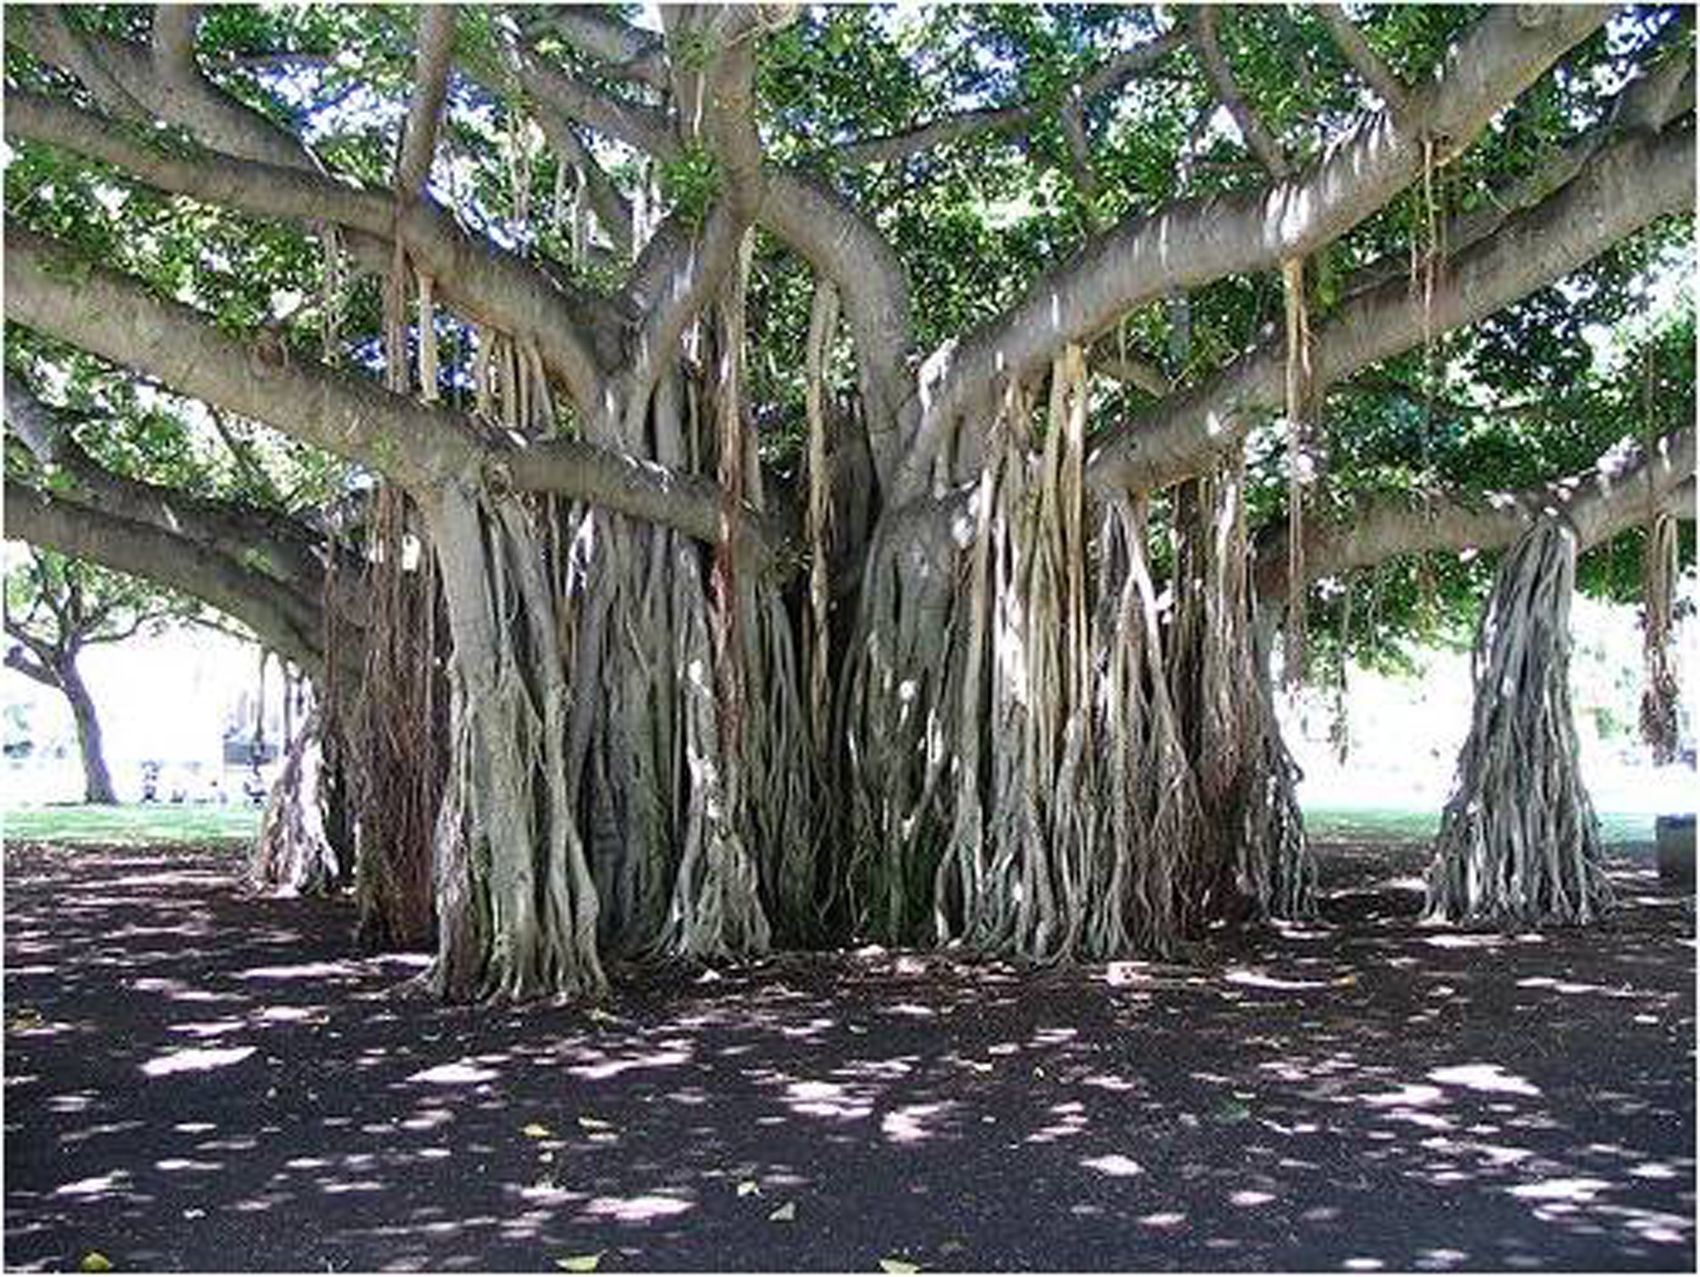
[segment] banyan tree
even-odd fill
[[[1521,568],[1541,591],[1569,590],[1569,558],[1692,505],[1691,359],[1681,315],[1641,334],[1663,392],[1624,399],[1590,367],[1585,328],[1615,325],[1688,242],[1695,155],[1691,15],[1662,7],[945,8],[661,7],[658,30],[623,8],[7,7],[7,504],[10,533],[186,590],[237,619],[315,681],[314,736],[286,766],[264,845],[272,871],[330,880],[339,836],[306,783],[334,780],[352,823],[363,928],[375,942],[435,944],[434,985],[454,999],[596,992],[612,959],[717,959],[856,936],[1041,960],[1170,953],[1213,925],[1306,913],[1314,892],[1270,668],[1303,677],[1308,647],[1341,650],[1341,598],[1393,580],[1383,623],[1406,624],[1428,599],[1484,583],[1459,551],[1494,553],[1558,515],[1572,539]]]

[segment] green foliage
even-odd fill
[[[909,276],[918,357],[990,320],[1113,221],[1160,209],[1167,201],[1257,189],[1268,179],[1231,129],[1220,126],[1211,90],[1185,45],[1122,86],[1079,104],[1091,171],[1079,171],[1060,118],[1081,78],[1188,17],[1185,12],[1102,5],[814,6],[757,42],[757,123],[771,163],[805,165],[829,179],[888,235]],[[1643,394],[1637,343],[1648,271],[1692,238],[1691,218],[1669,218],[1462,334],[1372,368],[1330,394],[1321,430],[1327,459],[1317,507],[1340,518],[1362,497],[1516,487],[1580,470],[1620,437],[1693,420],[1693,321],[1683,317],[1653,337],[1654,393]],[[270,222],[153,191],[124,173],[48,147],[16,140],[4,176],[7,217],[67,245],[72,278],[100,264],[128,272],[238,334],[273,324],[291,350],[312,359],[319,349],[326,253],[314,228]],[[408,5],[209,6],[196,50],[205,75],[254,111],[293,130],[336,180],[386,190],[412,88],[417,11]],[[1657,45],[1692,45],[1691,22],[1673,27],[1674,9],[1651,6],[1623,12],[1497,116],[1481,139],[1436,172],[1432,201],[1412,188],[1308,260],[1313,326],[1328,322],[1367,263],[1392,263],[1399,272],[1431,245],[1430,223],[1489,206],[1605,114],[1624,73]],[[560,160],[534,150],[521,226],[508,140],[534,110],[510,78],[505,48],[516,31],[536,32],[535,54],[620,101],[666,106],[650,89],[608,74],[550,28],[540,7],[460,9],[442,149],[455,189],[432,191],[474,235],[488,236],[565,282],[613,295],[624,281],[623,260],[572,261],[570,236],[548,218]],[[15,369],[55,371],[84,448],[119,472],[192,491],[297,512],[347,491],[343,465],[247,421],[224,422],[256,477],[198,409],[79,351],[9,328],[7,359]],[[1298,163],[1357,125],[1363,88],[1315,13],[1305,6],[1245,6],[1221,12],[1219,41],[1247,102]],[[766,461],[796,474],[812,270],[775,241],[759,237],[749,296],[750,392]],[[1272,273],[1229,276],[1189,294],[1191,335],[1184,363],[1170,358],[1170,312],[1156,302],[1123,317],[1116,338],[1190,388],[1280,327],[1281,285]],[[1488,565],[1391,564],[1381,589],[1385,622],[1353,642],[1374,659],[1390,659],[1396,634],[1422,628],[1461,633]],[[1349,11],[1373,49],[1408,82],[1428,78],[1485,6],[1365,5]],[[841,148],[969,111],[1028,107],[1018,128],[979,131],[888,164],[849,164]],[[724,180],[705,146],[654,168],[665,210],[700,226]],[[338,299],[343,367],[377,367],[381,282],[369,275],[345,284]],[[1284,515],[1284,456],[1278,430],[1258,437],[1249,506],[1257,522]],[[9,45],[5,83],[95,107],[87,88]],[[85,32],[143,43],[151,20],[146,6],[67,7],[66,19]],[[1636,539],[1629,535],[1583,562],[1584,588],[1634,596]],[[647,169],[630,150],[584,131],[614,185],[630,198]],[[1105,388],[1095,396],[1094,429],[1117,426],[1151,399],[1139,390]],[[689,38],[672,41],[681,70],[698,69],[715,50]],[[179,131],[142,128],[148,144],[187,151],[195,144]],[[1613,367],[1596,366],[1604,333],[1630,348]],[[1319,634],[1336,619],[1327,599],[1316,602]]]
[[[720,192],[722,179],[715,159],[705,146],[698,144],[686,147],[678,157],[657,164],[657,174],[662,194],[677,215],[692,227],[699,227],[705,222],[711,207]]]
[[[32,643],[68,655],[90,644],[119,640],[146,629],[158,629],[168,618],[189,619],[199,613],[199,605],[161,590],[141,580],[47,550],[29,550],[10,565],[5,577],[5,602],[8,631],[21,631]]]

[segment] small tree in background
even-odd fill
[[[101,728],[93,700],[78,668],[78,657],[91,645],[120,642],[147,628],[156,630],[167,617],[182,613],[184,605],[137,580],[53,552],[33,550],[6,577],[4,628],[12,641],[5,655],[5,665],[65,695],[74,718],[85,779],[84,799],[91,804],[114,804],[117,800],[103,752]]]

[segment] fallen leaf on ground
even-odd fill
[[[102,1253],[98,1251],[91,1251],[84,1255],[78,1265],[80,1271],[87,1273],[100,1273],[110,1271],[113,1266],[111,1261]]]
[[[891,1274],[914,1274],[921,1271],[919,1265],[909,1261],[897,1258],[887,1257],[879,1261],[881,1269],[885,1272]]]
[[[555,1260],[557,1267],[565,1271],[582,1273],[596,1271],[602,1256],[604,1252],[600,1251],[592,1254],[572,1256]]]
[[[796,1206],[794,1202],[787,1202],[768,1214],[769,1221],[786,1222],[794,1221],[796,1217]]]

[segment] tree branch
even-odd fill
[[[69,502],[96,507],[109,514],[193,540],[221,552],[239,554],[251,566],[308,598],[321,589],[323,547],[317,534],[283,514],[195,496],[116,473],[94,461],[72,438],[68,426],[8,370],[5,375],[6,424],[27,443],[40,426],[20,430],[20,422],[48,423],[56,433],[50,448],[30,447],[40,465],[56,467],[65,484],[57,496]]]
[[[561,288],[514,255],[466,234],[449,215],[425,200],[412,201],[398,219],[390,198],[345,186],[323,174],[205,152],[181,155],[152,147],[92,114],[41,95],[21,92],[7,95],[7,135],[48,143],[124,168],[152,186],[249,213],[308,222],[330,220],[382,243],[398,232],[416,263],[440,283],[444,302],[467,317],[535,343],[549,371],[561,379],[582,409],[594,411],[602,368],[594,333],[585,331],[584,319],[603,332],[615,329],[622,322],[606,303]],[[378,267],[387,271],[389,259],[380,251]]]
[[[1073,260],[1042,275],[1010,310],[929,359],[921,377],[929,396],[914,414],[914,432],[891,490],[900,504],[926,488],[935,449],[966,413],[983,404],[1002,377],[1032,377],[1064,344],[1085,342],[1146,301],[1230,275],[1258,271],[1315,251],[1382,206],[1422,172],[1432,139],[1445,138],[1444,155],[1463,149],[1501,107],[1541,76],[1563,52],[1604,22],[1608,11],[1588,6],[1490,10],[1453,49],[1440,76],[1414,93],[1404,115],[1372,117],[1304,172],[1260,190],[1177,202],[1152,214],[1132,217],[1089,243]]]
[[[676,159],[681,151],[669,118],[656,108],[620,100],[589,85],[554,66],[533,49],[514,48],[512,70],[523,90],[538,102],[611,138],[661,159]]]
[[[1192,42],[1202,68],[1216,98],[1228,111],[1248,148],[1278,182],[1289,177],[1290,168],[1281,145],[1263,124],[1242,94],[1217,38],[1215,10],[1208,5],[1193,11],[1191,17]]]
[[[760,222],[839,288],[857,357],[861,396],[866,414],[870,448],[881,484],[890,482],[898,463],[906,432],[911,428],[904,414],[914,411],[911,357],[914,339],[909,279],[901,258],[875,225],[846,198],[815,176],[776,169],[769,172]]]
[[[629,259],[633,246],[633,216],[631,207],[585,144],[573,122],[555,112],[539,108],[534,114],[547,142],[556,154],[557,162],[569,165],[581,179],[592,210],[620,256]]]
[[[1670,53],[1623,88],[1606,119],[1557,148],[1532,170],[1489,191],[1487,200],[1479,207],[1448,219],[1437,239],[1452,256],[1496,232],[1513,213],[1535,206],[1572,179],[1604,145],[1635,130],[1657,132],[1686,110],[1693,110],[1692,96],[1684,102],[1679,89],[1694,64],[1691,50]],[[1396,252],[1357,269],[1343,283],[1341,293],[1347,297],[1409,273],[1409,258]]]
[[[7,317],[113,361],[142,370],[181,393],[215,403],[384,474],[424,499],[447,482],[474,480],[488,468],[499,482],[584,500],[700,536],[705,498],[695,482],[659,467],[641,465],[615,451],[566,440],[527,452],[479,441],[459,414],[389,392],[371,381],[288,356],[269,362],[250,345],[221,332],[188,307],[149,296],[139,285],[115,273],[69,259],[59,245],[29,233],[12,232],[4,261]],[[718,515],[720,497],[709,502]]]
[[[1500,232],[1456,257],[1438,281],[1427,318],[1428,329],[1438,333],[1473,322],[1579,266],[1660,215],[1691,207],[1695,170],[1693,129],[1684,125],[1656,138],[1638,134],[1600,152],[1574,180],[1539,206],[1510,219]],[[1110,435],[1095,450],[1088,467],[1090,482],[1105,490],[1156,491],[1204,470],[1226,449],[1240,441],[1262,413],[1278,409],[1284,398],[1285,342],[1271,341],[1237,360],[1214,377]],[[1347,301],[1312,335],[1312,362],[1317,385],[1324,386],[1418,344],[1426,331],[1423,298],[1412,295],[1404,280],[1397,278]]]
[[[395,179],[395,188],[398,198],[411,201],[428,181],[441,116],[447,92],[455,25],[455,12],[451,5],[430,4],[418,10],[418,46],[416,55],[415,86],[403,132]]]
[[[708,477],[677,471],[615,451],[575,440],[556,439],[492,455],[487,467],[493,484],[523,491],[563,492],[626,515],[672,528],[709,545],[719,540],[726,501],[720,486]],[[735,536],[750,562],[762,569],[792,570],[796,566],[794,548],[796,529],[776,515],[764,515],[748,507],[733,516]]]
[[[1315,14],[1327,28],[1336,47],[1363,82],[1375,92],[1389,110],[1397,113],[1404,108],[1408,89],[1373,48],[1363,34],[1337,4],[1320,4],[1314,7]]]
[[[43,685],[58,690],[60,684],[48,666],[26,655],[23,647],[12,647],[5,653],[4,664],[8,667]],[[6,632],[14,638],[23,641],[19,632],[9,620],[5,626]]]
[[[16,230],[8,232],[4,268],[6,316],[121,364],[142,370],[184,394],[222,406],[382,473],[411,489],[421,489],[468,469],[478,454],[478,444],[457,417],[387,391],[368,380],[294,359],[285,348],[244,341],[223,333],[190,307],[150,296],[139,284],[103,267],[90,266],[52,240]]]
[[[643,31],[600,10],[581,5],[552,6],[524,30],[530,41],[544,31],[553,32],[599,63],[598,71],[611,77],[636,81],[658,90],[668,88],[669,72],[663,41],[654,33]]]
[[[264,637],[266,643],[307,668],[322,670],[321,621],[311,606],[264,575],[245,570],[232,559],[189,540],[88,507],[72,505],[9,478],[5,490],[9,534],[70,556],[134,575],[191,596],[237,618]]]
[[[1661,437],[1649,454],[1639,443],[1626,440],[1583,474],[1516,492],[1491,492],[1477,498],[1448,493],[1436,493],[1417,502],[1388,496],[1361,503],[1345,522],[1311,521],[1305,532],[1304,563],[1308,579],[1315,580],[1383,562],[1393,556],[1415,552],[1499,548],[1510,544],[1539,517],[1561,517],[1571,524],[1584,551],[1646,520],[1651,508],[1685,513],[1691,519],[1695,468],[1695,430],[1691,427]],[[1260,597],[1272,600],[1285,596],[1288,561],[1285,523],[1269,526],[1258,538],[1254,582]]]
[[[1123,382],[1159,399],[1165,398],[1173,392],[1173,382],[1156,364],[1148,360],[1116,350],[1113,342],[1106,338],[1093,345],[1088,362],[1091,370]]]

